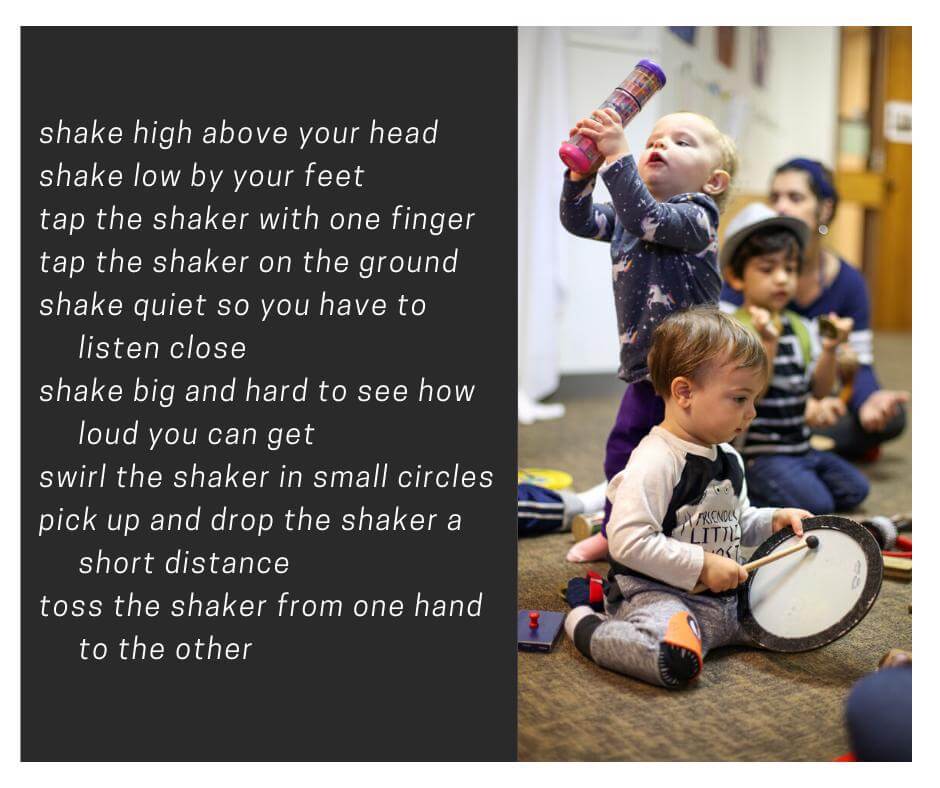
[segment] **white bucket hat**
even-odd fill
[[[802,250],[808,241],[810,229],[802,220],[778,214],[765,204],[756,202],[748,205],[737,214],[729,225],[719,252],[719,257],[721,268],[727,267],[741,243],[756,230],[766,227],[778,227],[792,231],[798,237]]]

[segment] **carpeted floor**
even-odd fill
[[[672,693],[600,668],[582,656],[564,635],[551,654],[519,653],[518,755],[521,761],[608,760],[688,761],[709,760],[830,760],[849,749],[842,718],[844,700],[853,682],[876,668],[879,658],[891,647],[911,648],[911,584],[885,579],[880,596],[868,616],[853,631],[831,645],[815,651],[789,655],[739,648],[721,649],[709,655],[702,676],[691,689]],[[573,475],[578,491],[603,481],[601,466],[604,443],[623,389],[613,376],[571,376],[550,401],[563,402],[568,410],[564,419],[519,427],[519,465],[564,469]],[[572,541],[569,533],[519,540],[519,609],[568,610],[558,591],[572,576],[583,576],[588,568],[604,573],[607,565],[567,564],[564,557]],[[908,512],[911,506],[911,425],[901,438],[885,446],[880,461],[862,468],[871,480],[873,490],[860,511],[870,514]],[[911,340],[909,334],[879,334],[874,345],[882,386],[909,390],[911,382]]]

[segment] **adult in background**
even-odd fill
[[[810,227],[811,233],[805,251],[805,258],[791,309],[809,319],[832,314],[853,318],[854,328],[849,339],[849,345],[859,363],[846,398],[833,396],[808,400],[806,420],[815,433],[830,436],[835,442],[835,451],[851,459],[873,460],[877,458],[882,443],[901,435],[907,422],[903,406],[909,399],[908,392],[881,390],[873,368],[872,333],[870,326],[870,301],[862,273],[822,245],[838,206],[838,195],[834,187],[832,172],[817,161],[797,157],[776,168],[769,196],[770,206],[780,214],[800,219]],[[725,283],[721,295],[722,307],[729,310],[738,309],[742,296]]]

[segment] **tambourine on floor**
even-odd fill
[[[825,646],[848,632],[862,620],[872,607],[881,589],[883,573],[882,557],[876,540],[865,528],[848,518],[836,516],[818,516],[803,521],[804,537],[812,535],[819,539],[816,549],[805,549],[753,570],[739,590],[739,615],[743,628],[761,647],[780,652],[801,652]],[[750,560],[754,561],[798,545],[801,541],[789,527],[773,535],[755,551]]]

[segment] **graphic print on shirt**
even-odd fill
[[[662,290],[658,284],[650,284],[649,293],[647,300],[647,309],[651,309],[654,304],[660,304],[666,307],[674,307],[676,303],[671,294]]]
[[[630,345],[635,344],[638,338],[638,332],[635,327],[620,335],[620,341],[622,345]]]
[[[640,223],[642,234],[642,240],[649,242],[654,242],[656,232],[660,224],[660,222],[653,217],[644,217]]]
[[[621,273],[625,273],[629,271],[633,263],[632,258],[625,262],[621,259],[612,266],[612,275],[615,283]]]
[[[595,204],[592,199],[596,177],[583,182],[564,177],[560,208],[561,221],[568,231],[580,237],[609,241],[617,330],[621,340],[619,377],[628,383],[638,382],[648,376],[647,358],[654,328],[672,311],[694,305],[717,303],[721,283],[716,252],[719,211],[713,199],[702,193],[683,193],[660,203],[654,199],[640,178],[634,157],[627,155],[599,172],[611,196],[611,203]]]
[[[707,213],[701,208],[696,217],[696,222],[705,232],[709,240],[708,245],[700,251],[694,254],[698,258],[703,258],[709,255],[717,255],[718,245],[717,231],[710,221]]]
[[[663,522],[663,531],[668,535],[681,541],[699,545],[706,551],[738,560],[741,539],[740,514],[740,500],[743,484],[743,472],[737,458],[719,447],[715,460],[710,461],[702,457],[687,455],[686,463]]]
[[[676,514],[677,525],[670,536],[681,541],[699,545],[706,551],[738,560],[741,536],[741,530],[739,522],[740,512],[740,501],[734,491],[732,483],[729,479],[719,480],[713,479],[709,483],[698,502],[680,508]]]

